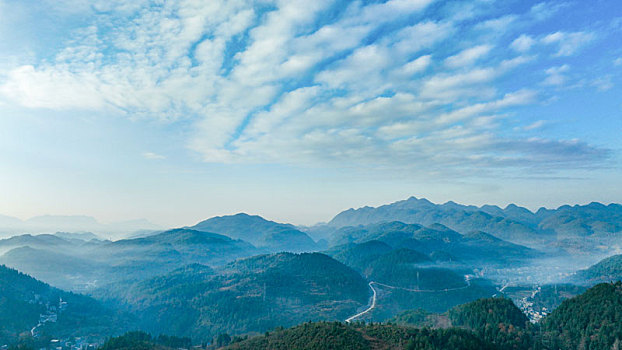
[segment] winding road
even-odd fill
[[[462,287],[441,289],[439,290],[434,290],[412,289],[388,285],[383,283],[372,281],[368,283],[369,286],[373,293],[370,305],[367,309],[350,317],[345,320],[346,323],[349,323],[354,320],[362,316],[371,311],[376,307],[377,301],[377,290],[373,287],[376,285],[391,289],[399,289],[411,292],[422,293],[426,293],[443,292],[461,290],[471,287],[470,277],[465,276],[466,285]]]
[[[31,336],[34,337],[35,335],[35,333],[36,329],[42,325],[41,323],[38,323],[36,326],[31,329]]]
[[[369,312],[375,308],[377,299],[377,292],[375,288],[373,286],[376,282],[372,281],[368,283],[368,284],[372,291],[373,292],[371,304],[367,309],[357,314],[352,316],[345,320],[346,323],[350,323],[353,320],[360,317],[365,314]]]

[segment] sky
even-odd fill
[[[64,0],[0,0],[0,214],[24,218],[45,214],[93,216],[104,222],[144,218],[163,226],[189,225],[210,216],[246,212],[283,222],[307,225],[329,220],[341,210],[368,205],[376,206],[412,196],[477,205],[516,203],[532,209],[595,201],[619,203],[622,196],[622,5],[617,0],[569,1],[468,0],[308,1],[182,0],[178,1]]]

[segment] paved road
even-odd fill
[[[354,320],[373,310],[376,306],[377,298],[377,292],[373,285],[381,286],[386,288],[395,289],[399,289],[411,292],[425,293],[442,292],[461,290],[468,288],[471,286],[470,278],[465,278],[466,285],[462,287],[455,288],[451,288],[436,290],[432,290],[412,289],[401,287],[393,286],[373,281],[369,282],[368,284],[373,293],[370,306],[365,310],[350,317],[345,320],[346,323],[349,323]]]
[[[365,310],[357,314],[352,316],[345,320],[346,323],[350,323],[353,320],[360,317],[365,314],[369,312],[375,308],[377,299],[377,292],[373,285],[375,282],[372,281],[368,284],[373,293],[372,298],[371,305]]]
[[[35,333],[36,329],[42,325],[41,323],[38,323],[36,326],[31,329],[31,336],[34,337],[35,335]]]

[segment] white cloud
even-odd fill
[[[151,160],[161,160],[166,159],[166,157],[162,155],[152,152],[145,152],[141,155],[146,159]]]
[[[554,44],[558,45],[558,50],[555,55],[558,56],[569,56],[574,54],[584,46],[595,39],[596,35],[590,32],[574,32],[570,33],[562,32],[554,32],[542,38],[541,42],[545,44]]]
[[[510,47],[515,50],[519,52],[528,52],[535,43],[535,40],[531,37],[529,35],[523,34],[517,38],[511,43]]]
[[[598,91],[607,91],[613,88],[614,85],[612,81],[612,77],[611,75],[607,75],[605,76],[599,77],[593,80],[590,85],[596,87]]]
[[[105,101],[99,90],[99,82],[88,74],[76,74],[48,67],[40,69],[28,65],[13,69],[8,73],[6,83],[0,86],[0,93],[22,105],[31,108],[40,108],[65,109],[76,108],[97,109],[105,106]]]
[[[333,88],[343,87],[347,84],[360,84],[359,78],[365,76],[366,81],[370,79],[374,80],[374,76],[388,67],[392,62],[392,57],[386,48],[375,45],[369,45],[356,50],[349,56],[338,63],[334,69],[324,71],[317,75],[316,81],[324,83]]]
[[[410,75],[421,72],[428,68],[431,63],[431,55],[425,55],[417,58],[405,64],[400,70],[403,74]]]
[[[508,93],[498,100],[470,105],[439,116],[436,120],[437,123],[444,124],[454,123],[458,121],[485,113],[501,108],[504,108],[509,106],[522,105],[530,103],[535,99],[535,93],[530,90],[522,90],[512,93]]]
[[[547,76],[543,83],[543,84],[557,86],[562,85],[568,80],[564,73],[569,72],[570,66],[565,64],[564,65],[552,67],[545,70]]]
[[[506,15],[501,17],[485,21],[478,24],[476,28],[479,29],[487,30],[497,35],[501,34],[505,32],[518,20],[518,16],[514,15]]]
[[[451,74],[443,72],[425,79],[422,83],[420,90],[421,96],[425,98],[440,99],[448,101],[455,101],[461,96],[470,96],[479,95],[484,97],[485,87],[479,90],[473,89],[473,86],[481,85],[492,81],[501,73],[493,68],[476,68],[465,72]]]
[[[547,19],[551,17],[557,13],[561,9],[567,6],[569,4],[559,1],[550,1],[548,2],[542,2],[535,5],[531,7],[530,12],[534,19],[538,21],[542,21]]]
[[[464,50],[457,54],[453,56],[448,57],[445,61],[445,63],[448,67],[455,68],[471,65],[481,58],[486,56],[492,48],[490,45],[478,45]]]
[[[523,128],[524,130],[529,131],[533,130],[540,129],[546,125],[547,124],[546,121],[542,120],[538,120],[528,125]]]
[[[423,50],[429,49],[439,42],[447,38],[455,29],[451,23],[445,22],[424,21],[403,28],[392,35],[387,37],[382,43],[386,46],[390,46],[396,55],[400,57],[416,54]]]

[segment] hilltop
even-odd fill
[[[219,233],[236,239],[240,239],[248,242],[260,248],[264,248],[274,252],[285,251],[295,252],[312,251],[317,249],[317,244],[305,233],[288,224],[282,224],[267,220],[259,216],[253,216],[243,213],[235,215],[216,217],[203,221],[191,227],[195,230]]]

